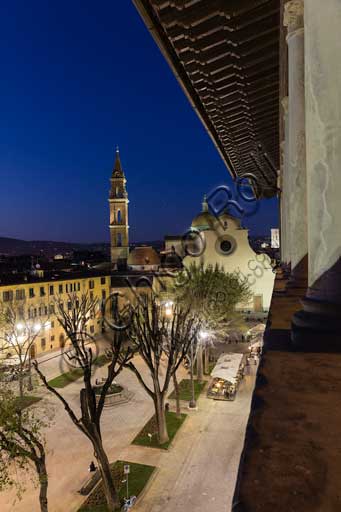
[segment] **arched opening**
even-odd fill
[[[119,233],[117,235],[117,246],[120,247],[122,246],[122,235],[123,234]]]
[[[122,217],[121,210],[118,210],[117,213],[117,222],[120,224],[122,221]]]

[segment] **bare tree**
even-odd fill
[[[134,372],[137,378],[154,403],[159,439],[160,444],[167,442],[169,438],[167,428],[165,412],[165,400],[171,379],[185,357],[192,342],[196,339],[200,326],[200,321],[192,315],[189,308],[174,307],[171,318],[165,317],[162,306],[157,301],[154,295],[145,297],[143,301],[139,301],[133,313],[128,331],[128,335],[134,349],[141,357],[148,369],[152,380],[151,388],[146,380],[132,360],[124,365]],[[166,368],[161,370],[161,365],[164,360]]]
[[[40,490],[39,494],[40,512],[48,512],[48,506],[47,494],[48,486],[48,476],[46,466],[46,456],[42,429],[47,426],[46,420],[39,419],[32,410],[22,410],[18,407],[18,403],[14,394],[8,389],[2,387],[0,390],[0,489],[13,485],[21,485],[14,481],[12,476],[11,469],[13,464],[17,464],[19,468],[26,469],[30,469],[30,464],[33,463],[38,478]]]
[[[31,356],[31,351],[37,337],[45,326],[39,322],[34,323],[24,318],[18,314],[18,309],[12,304],[8,305],[1,302],[0,307],[0,326],[1,332],[0,339],[2,342],[2,351],[8,354],[14,353],[17,359],[15,368],[18,376],[19,388],[19,394],[21,398],[24,396],[24,380],[28,370],[30,380],[31,378],[30,368]]]
[[[131,350],[123,347],[123,332],[119,328],[112,330],[112,338],[106,354],[109,361],[106,378],[101,388],[99,397],[96,401],[95,389],[92,380],[92,375],[94,360],[92,347],[86,343],[90,337],[85,333],[86,323],[91,313],[96,309],[97,301],[90,298],[86,293],[79,298],[74,294],[68,296],[68,307],[64,308],[60,300],[56,300],[56,316],[71,343],[72,349],[68,355],[83,372],[84,387],[80,391],[80,416],[74,411],[64,397],[55,389],[49,385],[46,378],[39,368],[38,363],[34,361],[34,366],[46,388],[62,402],[66,411],[74,424],[91,442],[94,450],[94,454],[100,470],[108,511],[113,512],[119,505],[119,498],[114,485],[108,458],[103,446],[101,430],[101,418],[107,393],[114,380],[128,362],[132,356]],[[119,325],[120,319],[116,319],[116,324]]]

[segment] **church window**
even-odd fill
[[[218,238],[216,242],[216,251],[221,254],[225,256],[229,255],[233,253],[236,247],[236,242],[234,238],[229,236],[223,236],[225,237]]]
[[[121,210],[118,210],[117,213],[117,222],[120,223],[121,223],[122,219],[122,217]]]
[[[122,246],[122,235],[123,234],[119,233],[117,235],[117,246],[120,247]]]
[[[231,242],[227,240],[223,240],[220,245],[221,250],[225,253],[229,253],[232,247],[232,246]]]

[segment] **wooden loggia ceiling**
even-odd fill
[[[259,196],[272,196],[276,194],[277,177],[276,173],[279,166],[279,24],[280,0],[133,0],[142,17],[202,121],[234,178],[252,173],[257,178]]]

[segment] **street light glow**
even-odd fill
[[[42,327],[43,326],[39,323],[38,323],[34,325],[34,330],[35,332],[39,332]]]
[[[199,335],[201,339],[208,339],[206,338],[210,335],[205,331],[200,331]]]
[[[18,331],[22,331],[24,329],[24,325],[22,323],[18,323],[16,326],[16,328]]]

